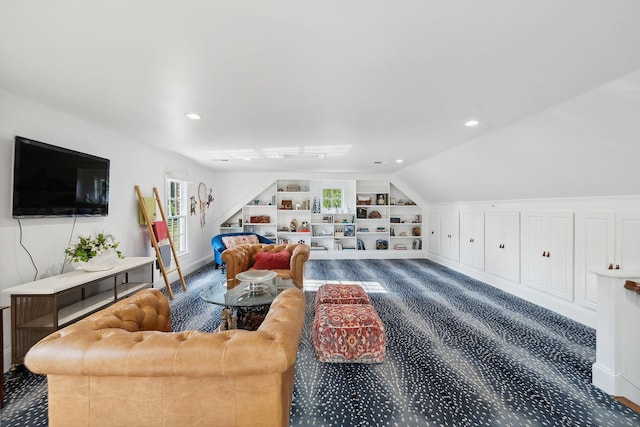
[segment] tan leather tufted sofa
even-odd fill
[[[172,333],[167,299],[157,289],[147,289],[46,337],[32,347],[25,357],[25,364],[32,372],[47,374],[49,397],[49,423],[50,427],[93,426],[289,426],[295,362],[305,315],[305,301],[303,292],[295,287],[284,291],[275,299],[263,323],[257,331],[234,330],[214,333],[194,331]]]
[[[241,283],[234,277],[239,273],[244,271],[251,270],[258,252],[278,252],[284,250],[291,252],[290,267],[288,270],[274,270],[281,278],[290,278],[295,286],[302,289],[306,263],[309,257],[310,249],[308,245],[302,244],[251,244],[249,245],[241,245],[227,249],[222,254],[222,258],[227,267],[227,288],[231,289]]]

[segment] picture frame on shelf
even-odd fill
[[[355,230],[353,225],[345,225],[344,228],[344,236],[347,237],[351,237],[355,236]]]
[[[286,210],[292,210],[293,208],[292,200],[282,200],[281,205],[281,209]]]
[[[357,218],[360,219],[366,219],[367,217],[367,208],[357,208]]]
[[[379,205],[387,205],[387,194],[385,193],[379,193],[377,194],[376,195],[376,204]]]
[[[376,242],[376,250],[387,250],[388,248],[388,241],[384,239],[377,239]]]

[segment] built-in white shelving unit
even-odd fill
[[[422,209],[389,181],[351,180],[289,180],[278,180],[228,219],[221,228],[221,233],[237,231],[252,231],[281,243],[305,243],[312,248],[312,257],[394,257],[415,256],[422,248]]]

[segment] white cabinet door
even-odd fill
[[[484,212],[480,211],[464,211],[460,213],[460,260],[462,264],[466,265],[479,270],[484,270]]]
[[[429,224],[428,245],[429,251],[435,254],[440,254],[440,214],[437,212],[431,212],[429,215]]]
[[[485,268],[488,273],[494,274],[516,282],[520,282],[520,231],[519,212],[486,212],[485,217]]]
[[[547,264],[547,285],[549,293],[563,298],[572,301],[574,296],[574,270],[573,266],[574,250],[573,213],[550,213],[547,218],[547,254],[546,258]]]
[[[497,213],[485,213],[485,270],[489,273],[501,275],[502,269],[502,250],[501,215]]]
[[[524,214],[522,230],[522,282],[526,285],[568,300],[573,300],[573,214],[564,212],[549,213],[545,212],[528,212]]]
[[[512,212],[510,213],[505,213],[503,219],[503,237],[504,267],[503,266],[504,277],[515,282],[520,282],[520,216],[518,212]]]
[[[546,290],[547,283],[546,274],[546,267],[548,263],[546,261],[547,247],[546,236],[547,232],[546,227],[546,215],[543,213],[528,212],[524,214],[522,232],[523,237],[522,242],[522,283],[531,287],[542,290]]]
[[[615,255],[614,268],[618,267],[623,270],[640,269],[640,214],[618,214],[616,217],[616,250]]]
[[[607,268],[640,269],[640,214],[635,213],[621,214],[599,213],[576,213],[575,258],[575,272],[576,300],[582,305],[596,311],[597,305],[597,292],[596,277],[591,271]]]
[[[593,310],[597,309],[597,289],[596,276],[591,272],[597,269],[606,269],[609,263],[613,264],[615,256],[615,213],[576,213],[575,224],[575,279],[576,301],[580,304]]]
[[[459,261],[459,215],[458,211],[444,211],[440,213],[440,245],[441,255],[442,255],[455,261]]]

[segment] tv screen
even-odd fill
[[[13,217],[19,218],[59,216],[107,216],[109,195],[109,171],[110,161],[107,159],[36,141],[16,135],[15,140],[13,185]]]

